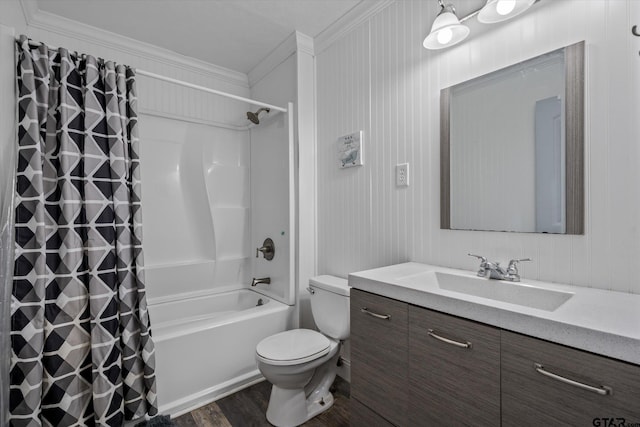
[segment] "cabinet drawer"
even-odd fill
[[[500,426],[500,329],[418,307],[409,306],[409,370],[410,374],[409,425],[451,425]]]
[[[393,425],[363,404],[358,401],[357,399],[351,398],[350,406],[351,412],[350,427],[393,427]]]
[[[407,304],[358,290],[352,288],[350,297],[351,317],[351,396],[375,411],[392,423],[398,425],[406,425],[407,396]]]
[[[634,365],[506,331],[502,331],[501,343],[502,347],[502,399],[503,421],[504,426],[524,425],[613,425],[593,419],[600,418],[625,418],[627,423],[640,423],[640,366]],[[603,386],[610,388],[612,394],[603,394]],[[562,379],[566,378],[574,382],[570,384]],[[615,425],[620,425],[620,420],[616,420]]]

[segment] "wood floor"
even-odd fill
[[[181,416],[173,420],[178,427],[252,427],[271,426],[265,416],[272,385],[264,381],[248,388]],[[334,397],[334,405],[328,410],[304,424],[305,427],[338,427],[349,426],[349,383],[337,377],[332,389]]]

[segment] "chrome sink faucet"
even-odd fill
[[[489,262],[486,257],[469,253],[468,255],[480,259],[481,262],[477,274],[480,277],[485,277],[491,279],[512,281],[513,282],[520,282],[520,276],[517,267],[517,263],[525,261],[531,261],[531,258],[514,259],[510,260],[507,268],[506,269],[501,266],[499,262]]]

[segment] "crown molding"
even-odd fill
[[[297,52],[305,53],[314,56],[314,40],[313,38],[298,31],[291,33],[291,34],[254,67],[248,74],[248,79],[250,87],[258,82],[291,56]]]
[[[356,27],[395,2],[395,0],[381,0],[376,2],[362,1],[354,7],[315,37],[315,55],[319,54],[330,46],[335,42],[346,35]]]
[[[25,20],[26,24],[29,25],[35,15],[38,13],[39,9],[36,0],[20,0],[20,4]]]
[[[296,40],[297,51],[308,54],[315,57],[315,42],[313,38],[297,31],[295,32]]]
[[[396,0],[380,0],[375,2],[367,1],[362,1],[320,33],[315,39],[297,31],[293,33],[272,51],[248,73],[249,86],[253,86],[293,54],[297,51],[314,56],[322,51],[356,27],[394,2]]]
[[[209,77],[214,77],[223,81],[245,88],[249,87],[248,79],[246,74],[232,70],[190,57],[176,53],[176,52],[95,27],[38,9],[36,0],[19,0],[25,17],[28,27],[44,30],[64,36],[85,41],[122,52],[131,55],[154,61]]]
[[[297,46],[297,32],[293,32],[254,67],[248,73],[248,79],[250,88],[261,80],[283,62],[296,52]]]

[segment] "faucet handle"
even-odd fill
[[[482,277],[486,277],[488,269],[490,263],[487,262],[487,258],[483,256],[474,254],[468,253],[468,256],[474,257],[479,259],[481,261],[480,264],[477,274],[477,276]]]
[[[487,258],[483,256],[479,255],[475,255],[475,254],[468,253],[468,256],[474,257],[480,259],[481,263],[484,264],[487,262]]]
[[[262,247],[256,248],[256,258],[258,258],[260,252],[262,252],[265,259],[269,261],[273,259],[274,257],[275,252],[275,248],[273,240],[269,238],[268,238],[264,240]]]
[[[532,261],[532,259],[530,258],[523,258],[519,259],[513,259],[509,261],[508,268],[508,272],[513,273],[518,273],[517,265],[519,262]]]

